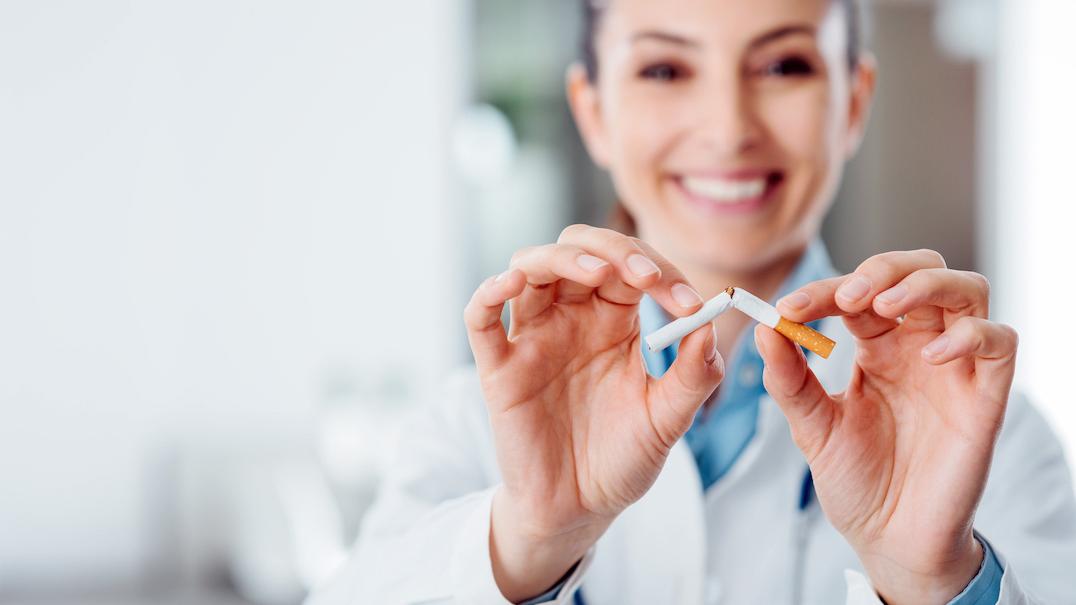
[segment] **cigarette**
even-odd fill
[[[700,310],[689,316],[677,319],[652,333],[645,338],[648,349],[652,352],[661,351],[680,339],[713,320],[732,306],[732,299],[729,291],[725,291],[706,302]]]
[[[689,316],[677,319],[647,336],[644,341],[651,352],[661,351],[731,308],[736,308],[758,322],[772,328],[787,338],[824,358],[828,358],[837,343],[806,325],[791,321],[781,316],[776,308],[743,289],[729,287],[719,295],[707,301],[699,311]]]
[[[828,358],[837,343],[806,325],[788,320],[780,315],[776,308],[743,289],[729,288],[725,291],[731,294],[733,306],[751,317],[760,323],[772,328],[780,334],[824,358]]]

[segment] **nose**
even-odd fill
[[[701,87],[696,109],[697,125],[696,133],[700,143],[707,151],[720,157],[731,157],[742,154],[758,146],[763,132],[748,89],[740,77],[730,74],[726,77],[717,78]]]

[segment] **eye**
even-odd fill
[[[769,64],[762,69],[762,75],[767,76],[790,77],[810,75],[814,73],[814,69],[808,61],[799,57],[790,57]]]
[[[646,79],[660,81],[673,81],[683,77],[683,71],[676,66],[666,63],[662,63],[645,67],[639,74],[641,78]]]

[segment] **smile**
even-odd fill
[[[765,173],[754,171],[753,174],[738,175],[734,178],[707,176],[683,176],[675,180],[680,189],[693,204],[711,212],[726,213],[731,212],[742,213],[760,210],[772,196],[773,192],[783,179],[780,172]]]

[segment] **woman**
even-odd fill
[[[843,169],[861,139],[874,90],[875,64],[859,47],[855,2],[848,0],[612,0],[588,7],[588,55],[568,76],[568,98],[592,159],[609,171],[638,237],[586,226],[568,227],[557,243],[519,251],[508,271],[481,284],[464,313],[477,369],[406,430],[400,456],[363,528],[357,552],[336,578],[313,596],[312,603],[685,603],[975,603],[1076,602],[1076,505],[1061,449],[1033,407],[1009,394],[1018,340],[1012,329],[988,320],[988,285],[981,276],[952,270],[932,251],[892,252],[868,259],[850,275],[835,275],[817,238]],[[675,354],[642,356],[640,334],[693,311],[730,284],[776,300],[783,315],[799,322],[815,321],[840,344],[830,360],[810,359],[782,336],[733,312],[683,338]],[[499,317],[506,301],[512,310],[508,334]]]

